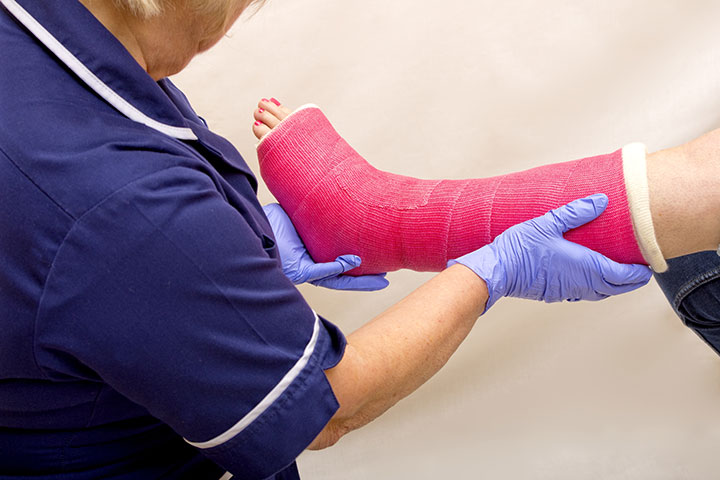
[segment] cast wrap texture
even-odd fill
[[[597,220],[566,233],[567,239],[584,245],[622,263],[646,263],[635,238],[624,181],[622,149],[609,154],[543,166],[507,175],[467,180],[423,180],[381,171],[371,166],[337,133],[322,112],[316,106],[305,106],[295,111],[260,141],[257,148],[261,174],[269,189],[289,215],[313,258],[317,262],[330,261],[343,254],[358,254],[363,260],[362,266],[348,273],[355,275],[392,271],[405,268],[420,271],[438,271],[445,268],[447,261],[480,248],[511,226],[543,214],[570,201],[595,193],[605,193],[609,198],[608,208]]]

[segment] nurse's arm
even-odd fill
[[[327,425],[308,448],[320,449],[333,445],[345,434],[372,421],[400,400],[410,394],[431,377],[445,364],[467,335],[484,309],[488,296],[486,283],[471,270],[463,265],[453,265],[433,278],[400,302],[348,336],[345,355],[338,365],[326,371],[326,375],[341,406]]]
[[[544,215],[512,227],[501,234],[491,244],[453,261],[457,262],[381,315],[349,336],[345,355],[335,367],[325,372],[341,407],[309,447],[317,449],[332,445],[347,432],[365,425],[424,383],[444,365],[470,331],[479,315],[499,298],[509,296],[554,302],[565,300],[597,300],[636,289],[648,282],[651,277],[649,269],[643,266],[618,264],[587,248],[565,240],[563,234],[594,219],[604,211],[608,201],[605,195],[592,195],[553,210]]]

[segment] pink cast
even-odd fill
[[[352,271],[354,275],[392,271],[404,268],[420,271],[438,271],[444,269],[447,261],[475,250],[488,243],[510,226],[540,215],[569,201],[595,193],[605,193],[609,198],[608,208],[597,220],[565,234],[567,239],[584,245],[622,263],[645,263],[634,235],[623,178],[622,151],[563,163],[559,163],[501,176],[467,180],[422,180],[381,171],[371,166],[341,138],[318,107],[304,107],[290,115],[261,140],[258,150],[261,174],[270,190],[291,218],[314,260],[320,262],[330,261],[343,254],[355,254],[363,258],[362,266]]]

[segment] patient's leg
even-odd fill
[[[720,189],[717,184],[720,179],[720,128],[680,146],[648,155],[647,172],[650,195],[650,203],[657,239],[665,258],[672,258],[700,251],[716,250],[720,241]]]
[[[379,171],[372,167],[340,138],[317,108],[302,108],[285,119],[289,111],[270,102],[262,102],[256,113],[255,135],[262,138],[258,150],[262,175],[270,189],[291,217],[315,260],[324,261],[345,253],[354,253],[364,258],[360,274],[408,268],[419,270],[440,270],[447,260],[479,248],[510,226],[543,213],[576,198],[599,192],[606,193],[610,199],[609,208],[596,221],[568,233],[567,238],[590,247],[618,261],[632,263],[647,261],[659,272],[666,267],[653,230],[656,214],[650,212],[644,150],[638,144],[610,154],[547,166],[503,176],[471,180],[420,180]],[[664,213],[663,192],[652,185],[653,207]],[[664,166],[674,163],[664,156],[650,172],[662,176]],[[675,236],[663,232],[660,237],[670,245]],[[685,253],[681,241],[675,253]],[[662,216],[658,224],[664,228],[666,217]]]

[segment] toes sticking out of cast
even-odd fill
[[[257,107],[253,113],[254,121],[252,129],[255,136],[259,139],[268,133],[292,112],[287,108],[274,98],[263,98],[258,103]]]

